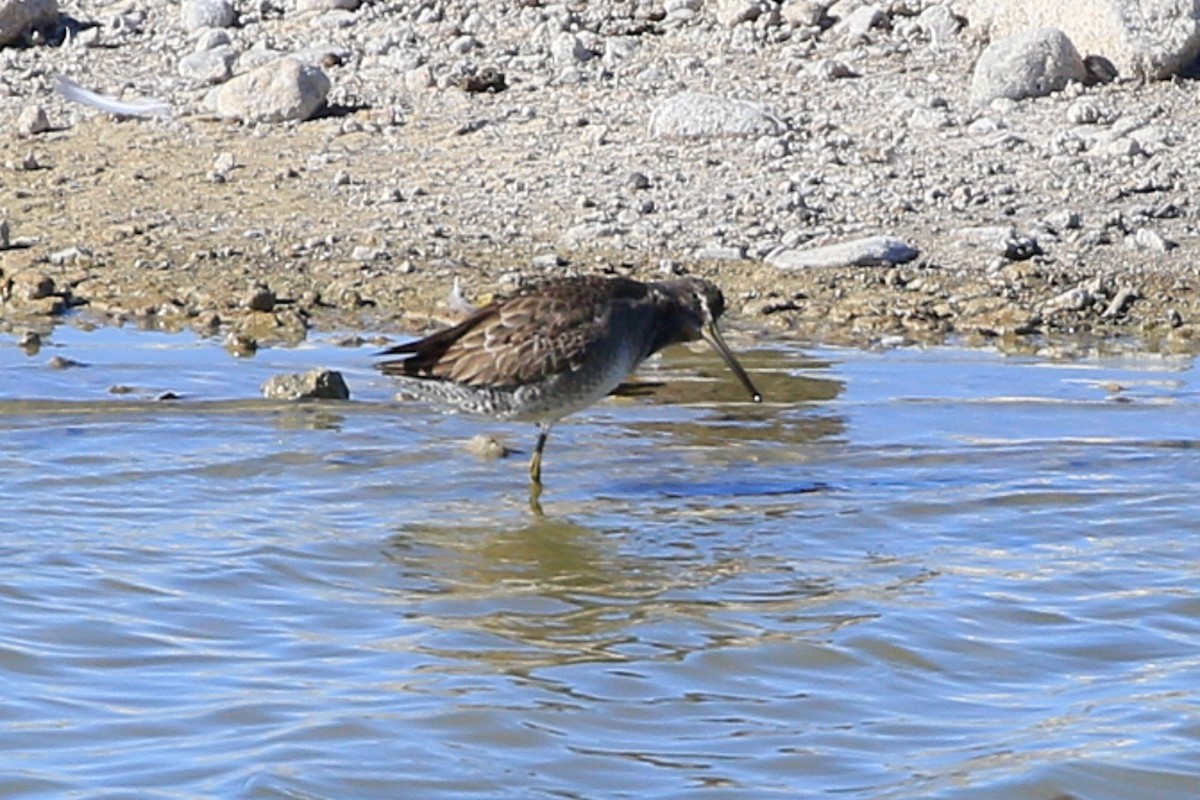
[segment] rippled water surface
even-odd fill
[[[525,468],[533,427],[463,419],[391,399],[391,387],[370,369],[369,349],[317,343],[235,360],[216,344],[181,335],[61,328],[35,356],[0,340],[0,797],[428,798],[483,797],[1193,798],[1200,795],[1200,412],[1192,361],[1132,356],[1065,362],[951,350],[870,353],[761,346],[744,357],[769,401],[755,408],[712,354],[678,349],[642,371],[642,389],[579,414],[554,429],[547,451],[543,518],[530,513]],[[267,376],[321,365],[342,369],[355,397],[350,403],[288,405],[256,399]],[[469,452],[465,442],[483,432],[501,435],[518,454],[491,462]],[[87,364],[68,370],[46,366],[54,354]]]

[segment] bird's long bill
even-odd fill
[[[753,383],[748,375],[725,343],[715,323],[710,322],[702,327],[701,332],[703,337],[719,354],[750,394],[754,402],[762,402],[762,396]]]

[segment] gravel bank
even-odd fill
[[[13,331],[46,328],[68,311],[170,327],[192,327],[246,342],[297,341],[312,326],[415,330],[454,313],[447,299],[456,279],[474,302],[529,278],[571,270],[631,273],[646,278],[685,271],[714,279],[725,288],[740,328],[813,341],[868,344],[955,340],[1020,349],[1041,343],[1134,337],[1146,348],[1190,353],[1200,346],[1195,188],[1200,182],[1199,106],[1195,81],[1096,77],[1043,97],[981,101],[972,68],[988,43],[983,29],[942,3],[618,1],[607,3],[357,2],[351,1],[62,3],[53,24],[0,51],[0,322]],[[231,77],[276,64],[283,58],[325,101],[311,119],[279,122],[257,110],[214,113]],[[143,96],[169,102],[174,115],[124,120],[66,100],[54,91],[57,74],[127,102]]]

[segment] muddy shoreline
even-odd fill
[[[861,346],[951,342],[1016,350],[1118,343],[1152,351],[1191,353],[1200,347],[1195,185],[1200,185],[1195,82],[1118,81],[1094,87],[1073,86],[1049,97],[975,107],[966,96],[971,64],[985,42],[967,26],[950,45],[900,39],[900,10],[885,24],[851,41],[823,31],[804,41],[744,42],[715,23],[639,36],[632,54],[565,65],[552,53],[541,61],[495,56],[509,76],[506,92],[468,93],[428,58],[430,85],[408,79],[398,91],[362,57],[334,61],[328,69],[335,91],[321,116],[301,123],[242,125],[186,108],[189,89],[170,84],[180,113],[171,119],[121,120],[67,102],[52,92],[49,69],[41,68],[2,109],[0,200],[10,244],[0,252],[0,326],[13,335],[72,317],[202,332],[265,345],[300,341],[311,328],[416,332],[455,316],[448,299],[457,280],[464,298],[477,303],[527,280],[573,271],[623,274],[649,280],[686,272],[715,280],[728,296],[731,326],[752,335]],[[658,135],[647,126],[664,97],[699,84],[716,96],[754,98],[783,120],[777,135],[681,138]],[[917,250],[917,258],[898,265],[780,270],[768,256],[789,247],[801,250],[872,235],[898,236]],[[31,102],[45,106],[51,129],[28,137],[18,133],[14,117]],[[45,67],[55,48],[24,49],[9,60]],[[804,64],[843,58],[850,74],[791,65],[803,54]],[[433,49],[447,36],[445,23],[417,24]],[[103,76],[103,63],[91,49],[78,57]],[[286,19],[256,21],[264,29],[287,25]],[[486,63],[498,30],[475,62]]]

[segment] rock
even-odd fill
[[[53,369],[66,369],[87,366],[83,363],[67,357],[56,355],[48,360],[47,366]]]
[[[703,93],[683,92],[663,100],[650,115],[650,133],[656,137],[699,138],[721,136],[773,135],[782,133],[786,127],[783,121],[762,106],[749,102]]]
[[[837,22],[832,31],[834,35],[856,39],[866,36],[872,28],[882,23],[885,19],[884,15],[881,10],[873,5],[864,5],[855,9]]]
[[[947,5],[933,5],[924,10],[916,17],[916,24],[928,37],[936,47],[949,41],[958,34],[963,25],[963,20],[955,15]]]
[[[484,460],[494,460],[508,457],[514,452],[504,442],[493,435],[479,434],[469,439],[466,445],[466,451]]]
[[[268,379],[262,386],[263,396],[268,399],[293,401],[315,399],[349,400],[351,394],[340,372],[318,368],[302,374],[279,374]]]
[[[184,0],[180,8],[180,19],[185,30],[192,32],[207,28],[226,28],[232,26],[236,20],[235,10],[230,0]]]
[[[228,46],[232,45],[232,40],[228,32],[223,29],[208,29],[199,33],[196,37],[195,41],[194,52],[200,52],[213,49],[224,46]]]
[[[1071,81],[1082,83],[1088,78],[1082,59],[1072,43],[1062,31],[1052,28],[1039,28],[995,41],[984,50],[975,66],[970,92],[972,101],[977,104],[984,104],[996,98],[1020,99],[1043,96],[1062,89]]]
[[[765,10],[761,0],[716,0],[716,18],[719,23],[728,27],[733,27],[744,22],[754,22]]]
[[[1101,119],[1101,112],[1094,99],[1087,97],[1079,97],[1068,106],[1066,114],[1068,122],[1075,125],[1083,125],[1096,124]]]
[[[436,85],[436,82],[431,69],[428,65],[421,65],[405,72],[403,78],[403,82],[406,89],[411,93],[419,93]]]
[[[1045,306],[1047,311],[1065,310],[1072,311],[1078,311],[1084,309],[1092,302],[1093,296],[1091,292],[1086,286],[1080,285],[1064,292],[1050,299]]]
[[[1133,249],[1158,253],[1165,253],[1178,247],[1177,243],[1164,237],[1156,231],[1150,228],[1140,228],[1131,236],[1126,238],[1126,245]]]
[[[585,62],[597,55],[585,46],[575,34],[565,32],[556,36],[551,42],[550,51],[555,61],[561,66],[572,66],[576,64]]]
[[[1131,300],[1136,299],[1136,292],[1130,287],[1124,286],[1119,289],[1103,312],[1100,317],[1108,319],[1115,318],[1122,314]]]
[[[49,120],[43,107],[39,105],[30,105],[23,109],[17,119],[17,134],[21,137],[28,137],[48,131],[50,127]]]
[[[56,24],[58,17],[58,0],[0,0],[0,46],[8,45],[18,41],[32,30],[49,27]]]
[[[180,59],[178,69],[179,75],[198,85],[223,83],[231,77],[233,64],[237,56],[236,52],[232,47],[225,45],[188,54]]]
[[[829,3],[816,0],[785,0],[780,10],[783,21],[788,24],[797,27],[817,27],[824,16]]]
[[[1002,37],[1034,27],[1051,26],[1064,32],[1082,52],[1105,56],[1123,73],[1149,78],[1166,78],[1179,72],[1193,62],[1200,53],[1200,19],[1194,2],[1177,0],[1062,0],[1058,2],[1031,2],[1027,0],[957,0],[958,10],[975,24],[986,27],[994,37]]]
[[[56,266],[82,264],[90,262],[93,256],[93,253],[90,248],[78,246],[71,246],[66,248],[52,252],[47,257],[49,263]]]
[[[362,0],[297,0],[296,7],[298,12],[302,13],[311,12],[321,12],[339,10],[354,11],[358,9]]]
[[[38,300],[52,296],[56,288],[54,280],[49,276],[37,271],[28,270],[19,272],[12,276],[8,289],[5,293],[5,298],[20,301],[31,301]]]
[[[35,355],[39,352],[43,342],[39,333],[31,330],[26,330],[20,337],[18,341],[18,346],[30,356]]]
[[[462,76],[456,83],[462,90],[468,93],[497,93],[507,89],[506,77],[504,73],[494,68],[486,67],[473,74]]]
[[[224,345],[229,352],[236,357],[248,357],[253,355],[258,349],[258,341],[253,337],[244,333],[231,331],[226,337]]]
[[[794,269],[860,266],[883,266],[905,263],[916,258],[920,254],[917,249],[900,239],[888,236],[874,236],[835,244],[801,250],[787,249],[773,253],[765,259],[766,263],[781,269]]]
[[[320,68],[304,64],[296,58],[285,57],[234,78],[211,92],[210,101],[216,114],[221,117],[249,122],[280,122],[309,119],[323,104],[330,88],[330,80]]]
[[[244,300],[244,306],[252,311],[267,312],[273,311],[276,305],[276,294],[269,288],[264,286],[254,287]]]
[[[0,217],[0,250],[4,250],[10,248],[11,244],[11,235],[10,224],[7,218]]]

